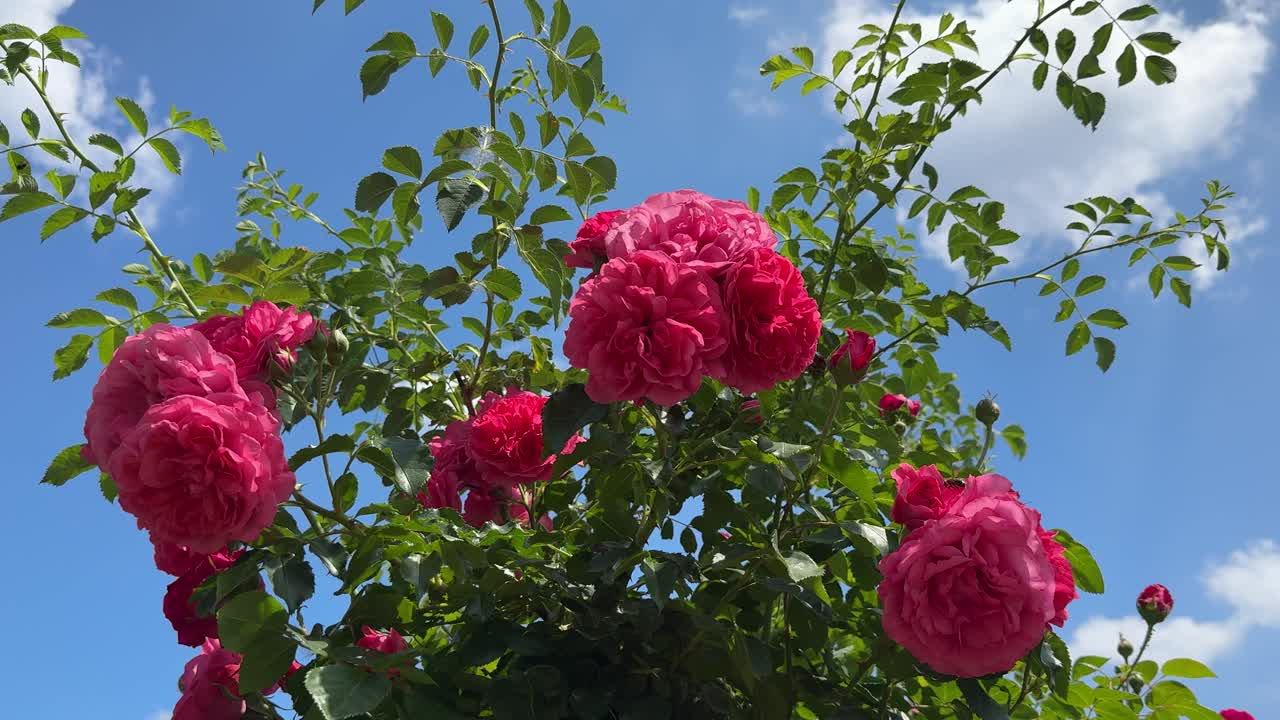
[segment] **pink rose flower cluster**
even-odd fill
[[[428,443],[434,464],[430,477],[418,499],[427,508],[451,508],[460,512],[469,524],[479,528],[489,522],[501,524],[511,520],[529,526],[529,501],[538,494],[534,485],[550,480],[557,454],[543,459],[542,409],[548,398],[511,387],[504,396],[489,392],[481,401],[474,417],[449,423],[443,435]],[[575,434],[561,450],[561,454],[570,452],[583,438]],[[538,523],[548,530],[552,528],[551,519],[543,514]]]
[[[686,399],[698,389],[704,377],[711,377],[745,393],[755,393],[801,375],[813,360],[821,330],[819,307],[806,291],[802,275],[793,264],[774,250],[778,240],[764,219],[741,202],[716,199],[689,189],[652,196],[635,208],[598,214],[584,224],[565,261],[570,267],[600,268],[581,285],[572,301],[563,351],[573,366],[589,370],[586,392],[597,403],[648,400],[667,407]]]
[[[179,683],[181,695],[173,711],[173,720],[240,720],[246,711],[247,705],[239,690],[239,673],[242,660],[240,655],[222,647],[218,639],[209,639],[202,644],[200,653],[186,664]],[[262,695],[271,695],[301,666],[295,661],[282,679],[277,683],[264,690]]]
[[[150,531],[153,541],[203,554],[219,552],[231,541],[251,541],[272,521],[278,505],[291,493],[296,480],[287,466],[272,389],[263,383],[273,362],[286,370],[295,361],[297,348],[313,336],[317,322],[308,314],[257,301],[238,316],[218,316],[187,328],[158,324],[126,339],[99,376],[85,420],[84,458],[109,474],[118,488],[120,506],[136,517],[139,527]]]
[[[157,543],[157,568],[177,577],[167,588],[163,602],[163,612],[177,634],[178,643],[197,648],[208,639],[219,638],[215,615],[202,616],[197,611],[192,595],[198,587],[215,574],[231,567],[244,551],[229,552],[225,550],[208,555],[191,553],[189,549]],[[185,567],[174,565],[160,566],[161,547],[177,549],[168,552],[182,551],[190,556]]]
[[[997,475],[974,476],[961,483],[944,480],[935,466],[916,468],[903,464],[892,473],[898,488],[891,516],[909,531],[899,548],[881,561],[883,580],[878,588],[886,633],[919,660],[937,672],[960,677],[977,677],[1006,671],[1041,642],[1050,624],[1061,626],[1067,620],[1067,605],[1077,597],[1072,568],[1055,536],[1042,528],[1039,513],[1023,504],[1007,479]]]
[[[921,403],[917,400],[908,398],[904,395],[898,394],[884,394],[879,402],[880,413],[882,417],[887,417],[895,413],[899,410],[905,407],[911,417],[916,417],[921,409]]]

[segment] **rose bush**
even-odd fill
[[[952,14],[920,24],[899,0],[889,27],[866,25],[828,60],[800,46],[760,67],[775,88],[791,82],[826,93],[849,133],[811,164],[783,169],[769,192],[749,186],[737,200],[686,189],[654,194],[630,208],[612,198],[619,168],[587,135],[626,104],[605,81],[601,39],[564,3],[484,1],[374,39],[358,74],[365,97],[428,75],[464,79],[477,91],[484,121],[388,149],[340,207],[291,183],[260,154],[245,167],[235,245],[180,259],[166,255],[135,209],[147,196],[133,156],[150,151],[176,171],[181,133],[225,150],[210,120],[175,109],[162,121],[124,97],[116,103],[142,141],[132,149],[104,132],[83,139],[57,121],[53,137],[23,119],[34,145],[15,144],[0,125],[11,171],[0,221],[46,209],[42,238],[84,222],[95,242],[115,233],[137,236],[148,260],[125,268],[130,281],[49,322],[77,331],[54,356],[56,380],[84,368],[93,349],[104,366],[87,404],[83,442],[58,453],[43,480],[57,486],[96,466],[100,491],[150,534],[156,568],[175,577],[160,606],[183,643],[202,648],[181,674],[174,718],[593,718],[858,718],[1118,720],[1214,717],[1181,680],[1212,674],[1193,659],[1143,660],[1173,602],[1161,585],[1144,591],[1137,606],[1149,625],[1139,649],[1122,640],[1116,658],[1074,656],[1058,634],[1077,595],[1106,589],[1094,557],[1038,498],[1037,477],[1017,468],[1028,442],[990,397],[970,402],[935,353],[953,332],[976,331],[1011,349],[1008,330],[977,301],[988,287],[1030,285],[1058,299],[1068,356],[1089,347],[1103,372],[1116,361],[1115,333],[1129,322],[1117,308],[1092,308],[1108,277],[1081,269],[1117,252],[1146,265],[1148,287],[1190,305],[1194,264],[1175,249],[1194,243],[1225,271],[1225,186],[1210,182],[1202,206],[1158,223],[1137,200],[1094,195],[1071,206],[1079,246],[1036,267],[1011,268],[1007,247],[1020,241],[1000,201],[956,178],[940,178],[927,154],[1017,64],[1041,90],[1052,72],[1057,98],[1081,123],[1097,128],[1106,111],[1100,56],[1112,47],[1116,80],[1162,84],[1175,80],[1174,38],[1148,28],[1156,8],[1144,4],[1115,14],[1097,2],[1039,3],[1025,33],[988,68],[975,63],[976,33]],[[74,64],[79,30],[0,25],[4,80],[25,86],[56,114],[42,68],[49,63]],[[945,237],[962,286],[933,288],[920,273],[908,222]],[[281,239],[286,222],[310,223],[325,240],[306,249]],[[23,152],[36,145],[65,167],[37,177]],[[448,233],[467,233],[447,264],[435,265]],[[1092,42],[1078,42],[1073,27],[1094,22]],[[459,20],[475,27],[460,48]],[[344,11],[378,12],[349,0]]]

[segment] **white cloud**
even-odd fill
[[[770,95],[758,91],[736,88],[729,91],[729,98],[742,115],[753,116],[759,115],[767,117],[776,117],[781,111],[781,104]]]
[[[771,14],[768,8],[759,6],[731,5],[728,12],[730,19],[741,24],[753,24],[768,17]]]
[[[167,710],[156,710],[145,716],[145,720],[171,720],[172,716],[171,712]]]
[[[1280,607],[1274,601],[1280,594],[1280,545],[1268,539],[1254,542],[1244,549],[1233,552],[1224,562],[1213,565],[1204,573],[1203,582],[1209,595],[1225,602],[1233,610],[1225,620],[1202,620],[1179,614],[1175,604],[1175,615],[1158,626],[1153,642],[1144,657],[1158,661],[1176,657],[1192,657],[1208,664],[1233,652],[1246,640],[1254,629],[1280,629]],[[1136,645],[1145,633],[1145,622],[1134,614],[1123,618],[1093,617],[1076,624],[1070,645],[1074,655],[1097,655],[1115,659],[1118,638],[1121,633]]]
[[[1142,78],[1123,88],[1115,88],[1114,58],[1125,45],[1117,32],[1100,64],[1109,72],[1095,86],[1108,96],[1108,110],[1098,130],[1092,133],[1059,105],[1050,88],[1038,94],[1030,86],[1033,64],[1025,61],[987,87],[983,105],[972,109],[931,151],[929,159],[941,172],[943,186],[976,185],[1007,205],[1006,225],[1031,237],[1062,239],[1069,214],[1062,206],[1096,193],[1139,198],[1153,211],[1174,205],[1158,188],[1165,180],[1194,169],[1205,156],[1230,154],[1237,145],[1235,130],[1256,96],[1271,50],[1268,32],[1270,0],[1222,0],[1217,18],[1196,24],[1177,12],[1164,13],[1140,25],[1138,32],[1163,29],[1184,41],[1171,57],[1180,67],[1176,83],[1157,88]],[[986,67],[995,67],[1033,19],[1035,4],[1001,0],[968,0],[951,8],[957,18],[969,20],[983,53],[975,60]],[[824,56],[852,45],[862,34],[857,28],[864,23],[888,24],[890,4],[880,0],[835,0],[824,25]],[[1099,20],[1089,17],[1070,17],[1047,28],[1052,38],[1059,27],[1071,28],[1085,47]],[[946,258],[945,240],[933,237],[924,244],[937,257]],[[932,17],[914,16],[903,21],[923,23],[926,31],[934,26]],[[1254,225],[1252,218],[1240,218],[1236,238]],[[1197,281],[1207,285],[1208,270]]]
[[[79,145],[100,166],[109,165],[114,157],[106,151],[86,144],[87,136],[99,132],[113,133],[129,150],[141,140],[129,127],[112,100],[115,94],[128,94],[152,116],[155,99],[146,76],[138,78],[135,89],[121,88],[116,77],[122,62],[107,50],[84,40],[72,40],[66,46],[81,57],[82,70],[59,63],[49,64],[48,93],[55,108],[64,115],[67,128]],[[144,149],[135,156],[136,168],[131,184],[151,188],[153,192],[139,207],[138,212],[144,223],[155,226],[159,207],[177,190],[178,179],[168,172],[154,152]],[[19,118],[23,110],[29,108],[36,112],[41,122],[41,137],[57,137],[57,130],[38,96],[25,81],[20,80],[13,86],[0,87],[0,120],[6,124],[15,143],[26,142]],[[40,33],[60,23],[60,17],[75,0],[16,0],[16,6],[5,6],[5,21],[25,24]],[[26,157],[43,170],[58,162],[38,150],[25,152]],[[80,182],[76,194],[84,195],[88,182]]]

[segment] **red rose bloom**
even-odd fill
[[[179,683],[182,694],[173,711],[173,720],[240,720],[246,709],[246,703],[239,694],[238,676],[242,658],[237,654],[223,648],[216,638],[204,642],[201,653],[187,663]]]
[[[571,254],[564,257],[564,262],[569,267],[582,268],[593,270],[598,262],[603,262],[606,258],[604,238],[614,219],[624,213],[619,210],[599,212],[586,220],[580,228],[574,241],[569,243]]]
[[[947,483],[934,465],[917,468],[905,463],[896,468],[891,474],[896,483],[896,496],[891,512],[893,521],[913,530],[927,522],[942,517],[963,489],[963,485]]]
[[[543,459],[542,410],[548,398],[531,392],[510,388],[504,397],[489,392],[479,405],[479,410],[471,425],[467,450],[479,473],[483,485],[491,486],[548,481],[557,454]],[[561,453],[570,452],[583,439],[578,434],[566,443]]]
[[[817,304],[806,292],[802,275],[789,260],[769,248],[758,248],[749,251],[726,271],[721,281],[724,307],[729,322],[729,345],[724,357],[724,383],[745,393],[754,393],[774,387],[777,383],[799,377],[813,361],[822,327]]]
[[[235,365],[226,357],[218,353],[202,335],[187,328],[158,324],[124,340],[100,375],[92,392],[92,401],[85,418],[84,431],[87,443],[82,453],[86,461],[106,469],[112,455],[151,406],[161,401],[181,395],[202,397],[218,393],[244,394],[237,380]]]
[[[231,358],[241,379],[264,379],[273,361],[284,370],[289,370],[297,359],[296,350],[312,338],[316,331],[316,321],[311,315],[293,308],[281,308],[268,301],[256,301],[239,315],[217,315],[190,327],[207,337],[215,350]]]
[[[846,329],[846,340],[832,354],[829,359],[829,366],[837,381],[842,384],[850,384],[858,382],[863,378],[876,350],[876,340],[864,331],[854,331]]]
[[[1244,711],[1232,709],[1221,710],[1220,715],[1226,720],[1254,720],[1254,717],[1249,713]]]
[[[1150,625],[1154,625],[1164,621],[1172,611],[1174,603],[1171,593],[1164,585],[1154,584],[1145,588],[1137,598],[1136,607],[1141,617]]]
[[[741,202],[717,199],[693,190],[681,190],[654,195],[613,220],[603,240],[609,259],[624,258],[643,251],[658,251],[685,265],[717,275],[752,249],[759,248],[773,249],[777,243],[776,236],[764,218]]]
[[[229,553],[224,551],[207,556],[205,560],[192,565],[168,586],[163,602],[163,612],[176,632],[180,644],[198,648],[208,638],[218,638],[217,620],[215,616],[198,616],[192,598],[192,593],[211,576],[231,566],[244,552]]]
[[[152,537],[154,549],[154,559],[157,569],[169,575],[180,576],[184,574],[196,563],[204,560],[208,557],[206,554],[193,552],[187,547],[172,543],[158,542]]]
[[[225,393],[203,397],[183,395],[152,405],[110,460],[109,472],[118,487],[120,507],[137,517],[139,526],[150,531],[157,542],[175,543],[201,553],[217,551],[233,540],[251,541],[273,521],[278,505],[290,495],[296,483],[286,461],[275,416],[268,409],[237,394]]]
[[[667,407],[690,397],[700,385],[704,376],[723,376],[722,356],[727,346],[727,328],[718,287],[705,273],[677,263],[663,253],[647,251],[607,262],[596,277],[582,284],[570,305],[570,319],[563,350],[572,365],[589,371],[586,393],[600,403],[647,399]]]
[[[1069,617],[1067,610],[1067,605],[1079,597],[1074,581],[1074,574],[1072,566],[1065,556],[1065,548],[1055,540],[1057,532],[1048,532],[1042,528],[1037,531],[1054,573],[1055,580],[1054,603],[1054,618],[1049,622],[1061,628]]]
[[[921,404],[914,399],[910,399],[903,395],[885,394],[879,402],[879,406],[882,417],[897,411],[905,406],[912,417],[916,417],[921,409]]]

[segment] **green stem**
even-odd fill
[[[1126,682],[1131,678],[1136,667],[1140,662],[1153,637],[1155,625],[1148,622],[1144,639],[1133,662],[1129,664],[1119,684],[1122,689]]]

